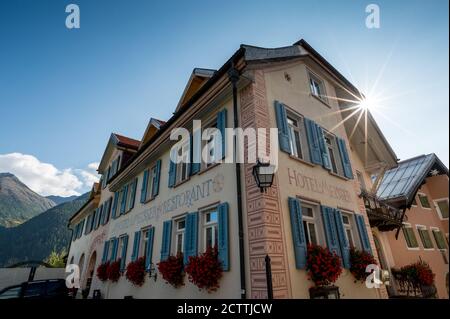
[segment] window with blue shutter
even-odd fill
[[[337,138],[337,142],[341,159],[344,171],[344,176],[350,179],[353,179],[353,176],[352,169],[347,149],[345,141],[343,139]]]
[[[114,199],[112,209],[111,215],[113,219],[116,219],[118,216],[117,211],[119,199],[120,192],[118,191],[114,193]]]
[[[132,252],[131,261],[135,261],[139,256],[139,249],[140,243],[141,231],[136,231],[134,234],[133,248]]]
[[[115,238],[115,237],[111,239],[110,245],[112,245],[112,252],[110,257],[110,261],[113,262],[115,261],[117,257],[118,245],[118,238]]]
[[[342,214],[340,210],[334,209],[333,212],[334,217],[336,225],[337,233],[340,245],[342,259],[343,267],[349,269],[350,267],[350,246],[345,233],[345,230],[343,222]]]
[[[141,192],[140,201],[141,203],[145,203],[146,202],[147,194],[147,190],[149,174],[149,169],[147,169],[144,171],[142,184],[141,188]]]
[[[121,237],[122,243],[122,248],[120,262],[120,267],[121,271],[124,271],[126,267],[127,245],[128,247],[128,235],[124,235],[126,236]]]
[[[128,185],[124,185],[121,192],[121,202],[120,211],[120,215],[125,213],[126,209],[127,196],[128,190]]]
[[[95,231],[98,227],[97,225],[99,217],[100,211],[99,213],[99,208],[98,208],[94,210],[94,218],[93,227]]]
[[[152,192],[152,198],[156,197],[159,193],[160,176],[161,172],[161,159],[160,159],[156,161],[155,171],[155,175],[153,179]]]
[[[329,170],[331,170],[331,164],[329,152],[326,144],[324,132],[323,128],[316,124],[316,126],[318,137],[320,150],[321,152],[323,167]]]
[[[201,165],[201,148],[202,142],[201,135],[202,133],[200,129],[197,130],[193,132],[192,131],[191,140],[191,156],[192,162],[190,168],[190,175],[192,175],[196,174],[200,171]]]
[[[187,214],[186,219],[185,233],[184,244],[184,263],[186,264],[188,261],[190,256],[196,256],[198,251],[198,212],[195,212]]]
[[[279,144],[281,151],[283,151],[289,154],[291,154],[291,149],[290,136],[288,124],[287,119],[287,115],[285,106],[281,103],[277,101],[275,101],[275,108],[276,118],[278,130]]]
[[[372,254],[372,252],[365,222],[363,216],[358,214],[355,214],[355,218],[362,246],[363,250],[371,254]]]
[[[106,203],[106,209],[104,215],[104,220],[103,225],[107,224],[110,218],[112,203],[113,198],[111,196]]]
[[[222,264],[223,271],[229,271],[230,267],[229,256],[229,235],[228,226],[229,206],[226,202],[218,205],[218,243],[217,247],[218,249],[218,257]]]
[[[105,241],[103,251],[102,260],[102,264],[106,262],[108,259],[109,246],[110,242],[109,241]]]
[[[301,202],[299,199],[290,197],[288,199],[288,203],[290,214],[291,227],[295,257],[296,269],[303,269],[306,267],[307,253],[307,247],[302,215]]]
[[[334,215],[334,209],[330,207],[321,206],[322,217],[326,238],[327,246],[330,252],[335,252],[339,256],[341,256],[340,246],[337,232],[335,220]]]
[[[315,122],[307,118],[304,118],[304,121],[306,129],[308,143],[310,154],[310,158],[312,163],[320,165],[323,165],[322,153],[320,148],[318,132],[317,125]]]
[[[222,148],[222,156],[220,157],[215,156],[215,160],[222,159],[226,156],[226,137],[227,117],[227,111],[228,110],[224,109],[218,113],[217,118],[217,127],[220,132],[221,132]]]
[[[170,255],[171,238],[172,230],[172,220],[166,220],[168,221],[164,221],[163,226],[162,240],[160,261],[163,261],[167,259]]]
[[[87,218],[86,226],[85,231],[85,235],[90,233],[91,229],[92,215],[91,213]]]
[[[169,158],[169,170],[168,187],[170,188],[174,187],[176,180],[176,163],[175,163]]]
[[[136,193],[137,186],[138,180],[137,176],[132,183],[131,186],[131,190],[130,199],[129,208],[130,210],[134,208]]]
[[[152,227],[148,229],[147,236],[147,248],[145,254],[145,268],[148,272],[150,270],[152,262],[153,249],[154,235],[154,227]]]

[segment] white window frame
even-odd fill
[[[138,255],[137,257],[139,258],[141,257],[145,257],[146,251],[146,244],[148,244],[148,239],[146,235],[146,234],[149,230],[150,232],[151,226],[149,226],[142,228],[140,231],[140,239]]]
[[[154,163],[147,168],[148,170],[147,186],[146,187],[147,191],[146,192],[145,203],[146,203],[154,199],[153,195],[152,197],[153,190],[154,180],[157,176],[156,175],[156,163]]]
[[[411,205],[411,207],[418,207],[418,204],[417,195],[415,195]],[[414,202],[415,200],[416,204],[414,204]]]
[[[318,98],[319,99],[326,104],[328,104],[327,94],[326,92],[325,81],[320,77],[310,70],[309,69],[307,70],[308,74],[308,82],[310,89],[311,95]],[[319,88],[319,90],[324,91],[319,94],[316,91],[315,85],[313,88],[313,83],[311,82],[316,82]]]
[[[431,237],[431,235],[428,229],[425,225],[417,224],[415,225],[416,229],[420,239],[422,246],[425,251],[430,251],[435,250],[433,240]],[[425,230],[428,234],[432,246],[431,248],[427,248],[426,249],[425,244],[420,233],[420,230]]]
[[[202,137],[201,144],[201,159],[200,170],[202,171],[207,169],[215,165],[220,162],[220,158],[216,158],[217,154],[215,152],[215,147],[219,144],[213,143],[212,149],[208,146],[211,142],[211,140],[205,140],[204,141]],[[207,120],[205,125],[202,131],[202,136],[207,133],[213,133],[208,131],[213,129],[218,130],[217,125],[217,113],[214,117],[209,120]],[[207,159],[208,160],[204,161],[203,156],[203,149],[208,151]],[[217,137],[217,135],[209,135],[212,140],[213,136]],[[223,153],[222,156],[226,156]]]
[[[301,116],[290,110],[287,110],[287,119],[290,138],[291,155],[302,160],[307,161],[309,156],[308,147],[308,143],[306,135],[306,130],[303,116]],[[299,143],[301,149],[299,153],[295,136],[294,132],[297,132],[299,137],[298,143]],[[295,121],[297,125],[289,123]]]
[[[354,212],[347,211],[341,210],[342,217],[346,216],[349,220],[349,224],[345,224],[343,220],[344,231],[345,229],[345,235],[350,246],[350,241],[348,237],[347,230],[351,231],[350,232],[351,238],[354,244],[353,248],[357,249],[361,248],[357,239],[358,238],[355,234],[356,226],[354,218]]]
[[[432,209],[431,203],[430,199],[428,195],[422,192],[418,192],[417,194],[418,202],[420,202],[420,205],[422,209],[429,210],[431,211]],[[421,201],[420,198],[421,195],[427,198],[428,202],[430,206],[429,208],[423,206]]]
[[[182,183],[189,179],[190,175],[189,169],[190,165],[189,166],[190,156],[190,144],[191,143],[187,142],[182,145],[183,150],[182,161],[176,164],[176,178],[175,185],[181,184]],[[184,178],[183,176],[183,171],[185,174]]]
[[[402,228],[410,228],[413,232],[415,239],[417,243],[417,247],[410,247],[408,246],[408,242],[404,233],[403,229],[402,230],[403,235],[407,249],[410,250],[416,250],[414,251],[420,250],[420,247],[419,242],[415,233],[414,234],[414,229],[410,223],[403,223]]]
[[[321,218],[320,207],[318,203],[311,202],[301,199],[302,215],[302,223],[305,228],[305,222],[307,225],[307,229],[305,229],[305,236],[308,236],[307,242],[311,243],[309,224],[313,224],[314,225],[317,242],[317,244],[322,246],[325,245],[325,237],[324,230]],[[313,217],[307,216],[304,214],[304,210],[305,206],[307,208],[311,208],[313,213]]]
[[[211,228],[213,229],[212,240],[212,247],[217,246],[216,237],[218,238],[218,211],[217,206],[213,206],[213,207],[206,208],[204,209],[200,212],[202,220],[202,235],[203,241],[202,245],[203,251],[206,251],[207,247],[207,229]],[[217,217],[215,221],[206,222],[206,218],[208,213],[212,213],[215,212]]]
[[[442,213],[439,206],[438,207],[438,202],[445,201],[447,201],[447,205],[449,205],[449,198],[441,198],[433,200],[433,202],[435,206],[436,210],[438,213],[439,218],[442,220],[447,220],[450,218],[446,217],[443,217]]]
[[[122,258],[122,254],[124,247],[125,249],[124,243],[124,239],[126,236],[126,234],[124,234],[118,237],[118,248],[116,257],[115,261],[117,261]],[[125,260],[124,262],[126,266],[126,262],[127,256],[125,256]],[[128,250],[127,253],[128,255]],[[127,246],[126,248],[128,248]],[[128,243],[127,244],[128,246]]]
[[[174,228],[174,249],[174,253],[175,257],[178,253],[183,253],[184,255],[185,250],[184,243],[185,239],[186,223],[186,215],[181,216],[183,217],[178,217],[174,219],[174,223],[175,227]],[[178,239],[181,235],[181,251],[178,251]],[[180,221],[184,221],[184,228],[182,229],[179,228],[179,222],[182,222]]]

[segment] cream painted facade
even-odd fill
[[[275,298],[309,298],[309,288],[313,286],[304,269],[297,269],[288,198],[296,198],[313,210],[317,242],[324,246],[328,244],[321,214],[321,205],[344,211],[349,221],[349,232],[356,247],[362,249],[362,236],[356,224],[355,215],[362,215],[371,251],[378,258],[364,205],[359,197],[360,185],[357,176],[357,171],[367,187],[371,187],[371,176],[382,167],[388,168],[397,165],[395,156],[370,115],[368,127],[370,139],[366,141],[367,152],[361,147],[363,127],[361,122],[355,129],[351,121],[342,122],[349,112],[344,110],[348,106],[337,102],[337,98],[348,98],[355,89],[306,43],[301,41],[288,48],[282,48],[271,50],[244,46],[219,70],[192,89],[188,86],[173,118],[157,130],[147,130],[142,143],[129,162],[124,163],[104,189],[94,190],[90,201],[72,219],[70,224],[72,228],[95,209],[105,203],[126,184],[137,178],[134,207],[130,211],[108,221],[90,233],[72,241],[68,260],[78,263],[83,254],[82,288],[86,286],[88,276],[92,278],[90,294],[98,288],[104,298],[122,298],[127,295],[136,298],[240,298],[242,293],[248,298],[267,298],[264,258],[268,254],[272,260],[273,289]],[[239,164],[241,180],[237,180],[236,164],[219,164],[200,171],[174,187],[169,187],[169,152],[173,143],[169,139],[170,129],[177,127],[192,129],[192,119],[202,119],[204,124],[217,117],[218,112],[226,110],[226,127],[233,127],[236,119],[239,127],[278,127],[275,102],[283,103],[288,112],[302,119],[307,118],[315,122],[336,141],[340,137],[345,143],[354,178],[344,178],[344,165],[338,147],[334,145],[337,174],[317,164],[312,164],[307,155],[303,160],[279,150],[278,166],[273,185],[266,193],[260,193],[251,172],[254,163]],[[218,290],[209,294],[198,289],[185,278],[185,286],[176,289],[165,283],[160,275],[156,281],[147,277],[143,287],[135,287],[122,276],[117,283],[101,283],[95,275],[95,270],[101,263],[105,240],[128,234],[127,264],[132,252],[134,232],[147,227],[154,227],[152,263],[159,263],[163,236],[163,222],[170,220],[174,221],[190,212],[199,212],[198,237],[198,252],[202,252],[205,246],[201,212],[210,207],[215,207],[221,203],[229,203],[228,228],[229,271],[225,271]],[[346,268],[336,283],[339,287],[341,298],[387,298],[385,286],[378,289],[367,289],[364,284],[357,283]],[[161,160],[158,196],[142,204],[140,198],[144,171],[157,161]],[[122,150],[116,147],[113,152],[105,152],[99,172],[103,174]],[[327,97],[325,102],[311,93],[310,76],[320,81]],[[237,104],[233,105],[233,90],[227,72],[233,66],[240,74],[235,96]],[[241,214],[243,229],[243,251],[240,247],[239,218]],[[242,197],[242,209],[239,215],[239,193]],[[173,230],[171,254],[175,254]],[[234,106],[238,109],[235,119]],[[241,257],[244,265],[241,270]]]

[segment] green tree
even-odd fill
[[[50,255],[49,255],[45,261],[47,263],[53,267],[58,268],[63,268],[65,267],[65,263],[64,258],[66,254],[67,254],[65,250],[62,250],[59,254],[57,251],[53,250]]]

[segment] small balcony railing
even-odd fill
[[[391,269],[392,276],[390,282],[391,284],[388,290],[390,298],[419,298],[421,299],[436,298],[437,291],[435,285],[422,285],[416,282],[411,278],[407,275],[396,269]]]
[[[364,203],[371,227],[377,227],[381,231],[390,231],[395,229],[399,229],[402,225],[404,217],[404,212],[388,204],[381,200],[375,195],[370,193],[365,190],[362,190],[360,196],[364,201]]]

